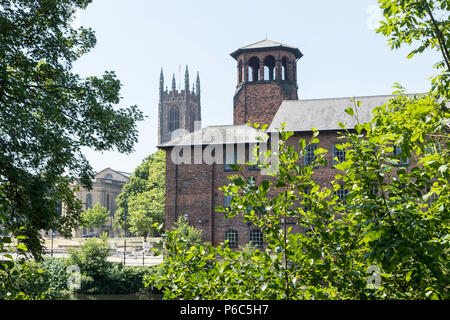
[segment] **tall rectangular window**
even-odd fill
[[[311,144],[306,147],[306,152],[304,156],[304,165],[309,165],[316,159],[316,155],[314,153],[317,148],[317,144]]]
[[[92,196],[89,192],[86,196],[86,210],[92,208]]]
[[[345,161],[345,156],[346,154],[344,149],[340,149],[335,146],[338,144],[333,144],[332,151],[332,165],[334,166],[340,163]]]
[[[311,200],[309,197],[311,194],[311,187],[305,187],[304,192],[306,195],[307,196],[303,198],[304,203],[304,207],[306,211],[308,211],[312,209]]]
[[[237,163],[237,150],[233,147],[230,151],[227,147],[226,150],[224,158],[224,171],[234,171],[231,165]]]
[[[263,235],[261,230],[255,229],[250,232],[250,244],[259,248],[262,248],[263,246]]]
[[[342,187],[335,191],[335,195],[339,196],[338,197],[338,201],[343,204],[346,204],[346,198],[348,193],[347,189],[345,189]]]
[[[232,195],[224,195],[224,208],[230,208],[231,201],[233,197]]]
[[[394,145],[394,149],[393,154],[395,158],[399,160],[399,162],[394,166],[407,166],[409,163],[409,159],[407,158],[402,158],[401,155],[402,151],[401,146]]]
[[[238,246],[238,232],[235,230],[230,230],[226,232],[225,233],[225,241],[228,240],[229,240],[228,245],[230,248],[237,248]]]

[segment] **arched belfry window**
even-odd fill
[[[172,131],[173,131],[179,128],[179,111],[178,107],[175,106],[171,108],[169,114],[169,130]]]
[[[269,55],[264,60],[264,80],[273,80],[275,77],[275,59],[273,56]]]
[[[259,69],[260,63],[258,58],[257,57],[253,57],[249,59],[248,72],[249,77],[248,81],[258,81],[259,73]]]
[[[297,72],[296,68],[297,68],[296,62],[297,61],[293,60],[293,65],[292,63],[293,67],[293,81],[297,81]]]
[[[242,60],[240,60],[238,64],[238,82],[241,83],[243,79],[243,69]]]
[[[287,74],[287,58],[285,57],[283,57],[281,63],[282,61],[282,80],[289,80]]]

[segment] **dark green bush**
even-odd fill
[[[141,292],[148,292],[152,288],[146,288],[144,284],[144,276],[153,273],[154,266],[124,266],[120,263],[115,263],[107,261],[109,254],[109,247],[106,238],[99,239],[93,238],[87,240],[76,250],[70,252],[71,256],[66,262],[66,266],[75,265],[80,268],[81,276],[81,288],[76,292],[86,294],[125,294]]]
[[[26,299],[57,299],[62,297],[66,289],[67,283],[66,267],[61,259],[51,258],[46,258],[39,263],[31,260],[25,261],[14,261],[14,266],[11,270],[10,274],[14,279],[14,283],[11,289],[11,295],[15,292],[21,292],[21,296]]]

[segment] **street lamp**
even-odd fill
[[[124,267],[126,264],[126,244],[127,228],[127,210],[128,212],[127,200],[125,200],[125,223],[124,230],[125,228],[124,239]]]
[[[53,230],[51,230],[51,257],[53,257]]]

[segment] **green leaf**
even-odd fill
[[[25,246],[27,245],[22,244],[18,244],[17,247],[18,250],[24,251],[28,251],[27,247]]]
[[[240,177],[233,180],[233,181],[235,185],[239,187],[240,186],[246,185],[245,184],[244,180]]]
[[[405,279],[407,283],[408,282],[411,280],[411,275],[412,277],[413,270],[410,270],[406,275]]]
[[[323,148],[317,148],[314,152],[315,155],[319,155],[327,152],[327,150]]]

